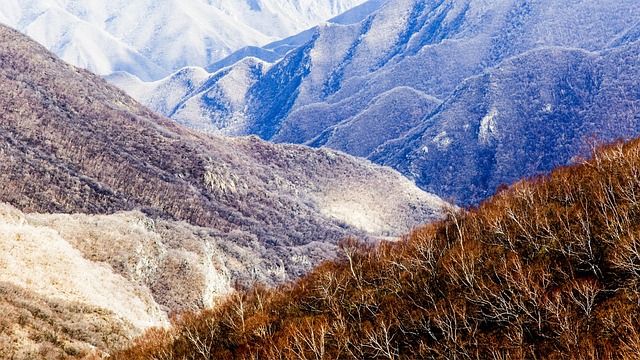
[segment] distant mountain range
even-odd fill
[[[282,60],[236,56],[239,61],[212,74],[193,68],[183,70],[160,82],[145,85],[122,76],[111,80],[162,113],[193,128],[229,135],[255,134],[273,142],[298,143],[341,150],[396,168],[423,188],[463,204],[475,204],[493,193],[499,185],[544,172],[583,153],[593,140],[605,141],[638,134],[637,112],[633,110],[638,100],[636,42],[640,35],[640,2],[629,0],[616,1],[502,0],[489,3],[477,0],[434,1],[400,0],[376,4],[362,21],[350,24],[327,23],[316,28],[309,40],[287,54]]]
[[[195,66],[206,67],[241,48],[249,46],[257,47],[301,32],[364,2],[364,0],[245,0],[241,1],[199,0],[138,0],[134,1],[116,0],[83,1],[79,0],[5,0],[0,3],[0,23],[16,28],[42,44],[64,60],[102,75],[108,75],[118,71],[126,72],[146,81],[159,79],[185,66]]]
[[[446,202],[422,191],[395,171],[331,150],[267,143],[255,137],[228,139],[189,130],[147,109],[99,77],[58,60],[52,53],[15,31],[0,25],[0,227],[0,283],[26,290],[12,291],[12,301],[37,302],[32,309],[46,309],[55,306],[79,316],[64,304],[78,302],[103,311],[106,335],[112,325],[125,338],[148,326],[164,324],[168,311],[201,308],[235,287],[258,283],[273,285],[299,276],[321,261],[334,256],[338,241],[348,236],[365,236],[374,240],[399,235],[419,224],[441,217]],[[25,336],[41,328],[39,321],[27,321],[10,334],[18,339],[49,339],[41,335]],[[86,345],[83,333],[65,333],[64,337]],[[14,308],[2,294],[0,288],[0,307]],[[40,331],[62,331],[48,325]],[[0,341],[0,354],[9,356]],[[40,303],[42,296],[54,302]]]

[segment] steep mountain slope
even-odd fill
[[[16,209],[5,204],[0,204],[0,289],[0,306],[3,310],[2,331],[0,338],[0,357],[6,358],[26,359],[85,356],[95,347],[101,350],[119,348],[127,344],[129,338],[140,334],[142,330],[152,326],[162,326],[168,323],[167,316],[153,298],[151,292],[143,284],[124,277],[105,264],[85,256],[53,228],[31,223],[25,215]],[[92,231],[108,231],[94,227]]]
[[[85,304],[69,302],[58,299],[52,299],[7,283],[1,283],[0,288],[0,310],[4,316],[0,320],[0,356],[5,359],[62,359],[85,358],[97,349],[116,349],[128,345],[130,337],[138,333],[131,330],[131,326],[113,318],[108,311]]]
[[[195,0],[181,1],[170,0],[158,1],[146,0],[133,2],[120,0],[86,2],[79,0],[7,0],[0,3],[0,22],[13,27],[28,35],[70,63],[88,69],[101,75],[107,75],[117,71],[127,72],[145,80],[156,80],[184,66],[207,66],[221,59],[236,50],[249,45],[258,46],[296,34],[361,3],[365,0],[326,0],[310,1],[288,0],[206,1]]]
[[[592,159],[575,166],[557,169],[548,177],[517,183],[471,211],[450,212],[446,220],[416,230],[403,241],[372,247],[353,241],[342,244],[342,258],[324,264],[291,286],[273,290],[256,289],[231,295],[224,304],[209,311],[185,314],[175,319],[172,329],[154,330],[138,340],[136,346],[117,355],[117,359],[144,359],[159,355],[176,358],[347,359],[578,359],[596,358],[636,359],[640,350],[640,266],[639,239],[640,139],[625,144],[619,143],[597,151]]]
[[[423,220],[430,212],[429,201],[439,201],[417,190],[395,173],[330,151],[315,151],[295,146],[274,146],[252,138],[226,139],[196,133],[180,127],[168,119],[160,118],[94,76],[66,65],[16,33],[3,28],[2,73],[3,96],[0,116],[3,140],[0,155],[5,159],[2,163],[0,199],[27,211],[107,213],[119,210],[141,209],[149,214],[187,221],[195,225],[216,227],[223,231],[242,229],[254,233],[263,239],[291,243],[339,237],[344,230],[340,227],[355,225],[346,218],[341,226],[330,217],[338,202],[372,205],[369,221],[361,227],[376,233],[387,221],[391,230],[404,221],[403,204],[415,203],[417,211],[407,214],[408,224]],[[383,188],[406,188],[406,196],[397,202],[398,212],[388,218],[374,208]],[[343,188],[364,193],[342,199],[329,195],[329,191]],[[383,186],[366,188],[375,183]],[[327,216],[315,217],[320,211]],[[261,217],[269,220],[260,225]],[[373,190],[372,197],[363,194]]]
[[[306,106],[318,103],[330,104],[329,110],[337,110],[341,120],[348,119],[368,107],[376,96],[399,86],[406,86],[443,100],[449,97],[463,80],[497,64],[506,59],[532,49],[547,46],[573,47],[592,51],[604,48],[610,40],[633,25],[640,16],[640,7],[636,2],[626,1],[595,5],[588,1],[575,1],[561,10],[557,0],[548,0],[534,3],[511,0],[498,1],[489,5],[482,1],[460,0],[431,2],[417,1],[402,1],[389,3],[357,27],[341,28],[328,28],[320,32],[304,62],[308,62],[311,71],[293,95],[297,101],[278,116],[283,121],[275,123],[276,128],[314,121],[313,111],[308,117]],[[306,142],[307,138],[299,139],[285,131],[281,131],[274,136],[275,141]],[[548,28],[559,29],[551,34],[546,34],[541,31]],[[576,23],[571,13],[580,14],[580,22]],[[268,121],[258,116],[255,122]],[[340,105],[347,101],[350,106],[346,108]],[[567,33],[561,29],[573,29]]]
[[[640,7],[633,1],[599,2],[577,1],[570,4],[553,0],[531,3],[513,0],[502,0],[489,5],[477,0],[435,1],[402,0],[387,3],[361,22],[343,26],[331,23],[318,27],[313,38],[268,71],[259,82],[249,84],[246,117],[259,128],[263,124],[275,134],[275,141],[304,142],[310,138],[297,138],[296,134],[278,133],[279,127],[314,121],[315,113],[306,118],[305,107],[309,105],[325,104],[343,120],[365,109],[375,97],[398,86],[408,86],[440,99],[448,97],[463,80],[501,62],[507,58],[541,46],[573,47],[593,51],[605,48],[610,41],[632,27],[640,15]],[[282,108],[271,115],[268,108]],[[350,107],[340,106],[348,98]],[[263,137],[273,137],[270,133],[258,133]],[[578,20],[569,14],[581,14]],[[205,106],[215,108],[210,100]],[[286,104],[278,99],[290,99]],[[558,29],[550,33],[544,29]],[[215,92],[209,96],[215,100]]]
[[[105,312],[106,321],[118,328],[117,333],[127,337],[147,326],[164,322],[168,311],[198,308],[214,303],[216,297],[234,287],[255,283],[273,285],[300,276],[317,263],[335,254],[337,240],[355,234],[378,237],[394,236],[422,222],[441,216],[442,200],[424,192],[396,172],[340,153],[297,146],[269,144],[255,137],[227,139],[191,131],[151,112],[100,78],[65,63],[23,35],[6,27],[0,27],[0,201],[2,205],[0,247],[0,281],[27,289],[25,295],[76,302]],[[29,322],[16,327],[15,338],[33,330]]]
[[[500,184],[509,183],[520,177],[547,172],[557,165],[570,163],[574,158],[585,154],[597,142],[637,136],[640,132],[639,94],[636,80],[640,74],[640,62],[637,55],[640,50],[640,41],[598,53],[592,53],[577,49],[549,48],[532,51],[504,62],[499,66],[467,81],[434,113],[402,139],[386,144],[371,157],[377,162],[392,166],[415,179],[422,188],[465,203],[477,203],[493,193]]]
[[[342,26],[330,24],[318,27],[312,39],[275,64],[258,63],[252,72],[246,72],[248,59],[214,74],[195,91],[188,94],[166,113],[176,120],[200,129],[234,135],[251,133],[275,142],[302,143],[339,149],[394,167],[426,189],[467,204],[475,204],[493,192],[498,185],[564,164],[583,149],[585,137],[598,136],[605,140],[637,134],[630,123],[600,131],[597,124],[614,123],[620,116],[605,114],[606,102],[634,102],[635,85],[616,69],[620,66],[635,67],[631,44],[637,39],[640,4],[636,1],[538,1],[502,0],[489,3],[477,0],[433,1],[403,0],[388,2],[360,23]],[[507,137],[532,136],[533,130],[524,135],[519,132],[529,128],[541,133],[546,123],[509,119],[527,117],[528,111],[545,112],[563,124],[565,145],[529,146],[522,156],[509,156],[510,152],[520,151],[522,143],[504,141]],[[503,129],[503,138],[490,143],[480,139],[479,126],[471,126],[464,141],[459,144],[446,134],[458,132],[471,115],[475,124],[489,114],[497,101],[511,107],[500,111],[499,117],[510,124]],[[584,82],[616,83],[622,90],[580,99],[565,98],[565,91],[579,97]],[[470,85],[489,75],[499,78],[513,75],[502,91],[491,88],[491,81],[479,87]],[[610,60],[595,60],[597,70],[569,59],[582,52]],[[528,107],[544,92],[555,92],[555,100],[547,100],[548,110]],[[228,74],[243,72],[247,81],[229,82]],[[614,64],[612,50],[626,59],[624,64]],[[468,106],[466,113],[450,109],[451,106]],[[434,177],[451,166],[450,176]],[[544,58],[546,48],[555,48],[554,54]],[[533,82],[521,73],[541,78]],[[505,154],[494,159],[490,155],[496,151]],[[227,93],[242,94],[232,101]],[[427,127],[431,132],[417,140]],[[596,94],[599,90],[592,88],[583,90]],[[423,150],[439,149],[437,144],[448,152]],[[557,83],[554,89],[548,89],[549,82]],[[441,100],[445,104],[432,113]],[[602,120],[591,120],[604,113]],[[582,126],[586,121],[596,125]]]
[[[436,98],[429,96],[410,87],[403,87],[399,86],[374,98],[367,108],[356,115],[331,126],[315,138],[309,141],[308,144],[315,147],[326,147],[343,151],[356,156],[367,157],[379,147],[389,141],[403,135],[408,131],[421,124],[421,120],[436,109],[442,102]],[[318,108],[325,113],[330,113],[333,118],[341,116],[331,112],[332,107],[320,106]],[[308,129],[309,122],[302,122],[294,125]],[[284,128],[280,130],[292,135],[294,131]],[[320,112],[317,116],[324,116]],[[315,133],[312,128],[311,133]]]
[[[268,44],[263,47],[248,46],[215,63],[208,66],[204,69],[192,66],[184,68],[163,79],[152,82],[147,82],[126,72],[117,72],[106,77],[108,81],[124,90],[133,97],[158,112],[192,128],[203,130],[217,129],[219,133],[227,135],[239,135],[248,134],[245,107],[249,90],[274,63],[293,50],[313,39],[318,27],[314,27],[288,38]],[[345,25],[358,23],[381,7],[387,0],[370,0],[327,21],[332,24]]]

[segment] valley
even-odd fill
[[[311,38],[277,62],[247,57],[210,75],[192,68],[175,74],[151,86],[116,77],[111,80],[162,114],[195,129],[232,136],[252,134],[276,143],[296,143],[339,150],[395,168],[423,189],[463,205],[476,205],[494,193],[498,186],[529,176],[545,173],[589,151],[593,144],[639,135],[637,113],[631,109],[637,101],[637,87],[633,79],[637,70],[637,31],[640,8],[636,1],[574,1],[569,4],[555,0],[535,2],[503,0],[489,6],[483,0],[435,1],[404,0],[385,3],[360,22],[350,24],[330,23],[318,26]],[[491,128],[490,136],[482,129]]]
[[[317,150],[295,145],[273,145],[254,137],[230,139],[192,131],[148,110],[97,76],[65,63],[28,38],[8,28],[0,26],[0,181],[2,270],[0,281],[19,293],[27,290],[29,298],[56,299],[102,311],[103,321],[118,327],[118,335],[129,339],[148,327],[165,324],[169,313],[210,306],[231,290],[255,285],[274,286],[301,276],[319,263],[335,256],[338,241],[350,236],[366,237],[373,241],[395,237],[424,222],[441,217],[447,203],[433,195],[425,193],[395,171],[330,150]],[[52,335],[35,332],[29,343],[18,342],[32,322],[10,326],[0,346],[2,357],[33,358],[45,347],[50,354],[83,355],[96,346],[122,344],[122,339],[99,343],[94,336],[83,341],[64,329],[46,328]],[[71,340],[69,351],[57,337]],[[96,331],[110,332],[109,326]]]

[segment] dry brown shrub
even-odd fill
[[[342,243],[340,257],[317,268],[298,282],[269,291],[260,300],[248,293],[238,294],[215,311],[192,315],[197,322],[227,326],[222,338],[210,338],[220,347],[213,347],[207,355],[212,358],[324,358],[381,359],[385,358],[590,359],[636,359],[640,350],[640,288],[638,244],[640,229],[640,139],[627,143],[616,143],[599,149],[592,159],[571,167],[557,169],[550,176],[522,181],[502,191],[492,199],[474,209],[450,212],[447,220],[417,229],[398,243],[383,243],[373,247],[350,239]],[[194,354],[194,348],[186,348],[172,354],[178,358]],[[184,330],[178,326],[170,331],[179,338]],[[239,308],[244,316],[240,327]]]
[[[105,357],[110,351],[119,350],[130,344],[129,337],[133,329],[131,325],[123,323],[104,310],[81,304],[49,299],[11,284],[0,284],[0,312],[2,316],[0,323],[0,358],[7,359],[88,359]]]

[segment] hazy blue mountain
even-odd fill
[[[165,113],[173,119],[199,129],[231,135],[255,134],[266,140],[329,147],[391,165],[416,181],[422,187],[466,204],[475,203],[493,192],[498,184],[550,169],[584,150],[584,138],[596,135],[605,140],[631,134],[635,124],[614,122],[604,131],[600,125],[590,127],[583,124],[601,112],[602,103],[595,103],[596,96],[607,96],[607,101],[620,103],[619,95],[632,100],[634,81],[625,81],[623,73],[613,71],[615,54],[632,54],[629,46],[640,37],[640,5],[637,1],[543,0],[534,2],[521,0],[482,1],[478,0],[397,0],[384,3],[360,22],[343,25],[331,23],[318,26],[308,40],[274,63],[246,58],[211,75]],[[601,89],[588,81],[615,82],[625,89],[625,94],[600,94]],[[480,124],[485,117],[484,127],[500,121],[503,138],[495,139],[480,133]],[[552,92],[555,96],[536,109],[539,92]],[[559,137],[554,145],[547,142],[554,130]],[[541,110],[547,120],[536,122]],[[494,88],[498,82],[504,82],[505,89]],[[509,142],[508,138],[529,139]]]
[[[259,127],[264,123],[300,122],[309,120],[304,114],[305,106],[321,103],[338,104],[347,98],[351,104],[349,118],[356,111],[366,108],[375,97],[397,86],[409,86],[441,99],[448,97],[463,80],[497,64],[504,59],[541,46],[577,47],[592,51],[601,49],[626,31],[636,22],[640,12],[639,6],[633,1],[576,1],[568,3],[555,0],[547,0],[534,3],[517,0],[503,0],[489,4],[476,0],[433,1],[402,0],[385,3],[362,21],[347,25],[330,22],[316,28],[313,34],[305,34],[309,39],[272,68],[262,81],[251,85],[247,91],[258,96],[264,92],[272,92],[290,100],[291,106],[284,106],[274,115],[283,121],[267,118],[260,99],[248,101],[249,109],[242,114]],[[260,58],[259,52],[272,51],[277,45],[254,51],[245,50],[245,54]],[[298,87],[290,84],[306,72]],[[271,78],[279,76],[283,84],[274,84]],[[263,99],[265,104],[274,106],[272,99]],[[291,79],[277,73],[293,73]],[[339,107],[338,111],[347,111]]]
[[[433,114],[408,134],[379,148],[371,158],[375,161],[393,166],[416,181],[421,187],[463,203],[477,203],[493,193],[500,184],[508,184],[522,177],[546,172],[559,165],[567,164],[582,156],[587,156],[596,142],[636,136],[640,133],[639,92],[637,82],[640,73],[639,42],[597,54],[578,49],[550,48],[535,50],[521,55],[464,82],[453,95]]]
[[[356,156],[367,157],[381,145],[404,134],[409,130],[420,124],[422,118],[432,112],[442,102],[437,99],[409,87],[398,87],[377,96],[366,109],[356,115],[328,128],[315,138],[306,143],[311,146],[318,147],[322,146],[343,151]],[[293,140],[296,134],[283,127],[277,137],[277,141],[286,141],[287,137]],[[295,125],[306,125],[305,123]]]
[[[329,20],[323,25],[312,28],[287,38],[273,42],[262,47],[250,46],[242,48],[229,56],[210,65],[205,68],[191,67],[184,68],[161,80],[149,82],[125,72],[117,72],[106,77],[110,82],[118,86],[138,100],[164,115],[193,128],[228,135],[240,135],[251,134],[247,126],[255,123],[252,119],[256,116],[249,116],[253,110],[246,109],[251,89],[261,75],[278,62],[291,63],[287,60],[280,60],[287,54],[296,51],[312,42],[320,28],[331,26],[346,26],[357,24],[384,5],[387,0],[370,0]],[[245,71],[247,66],[264,68],[264,71]],[[254,106],[260,107],[262,103],[253,101]],[[280,79],[287,83],[286,76]],[[264,88],[264,84],[256,87]],[[261,90],[254,90],[259,94]]]

